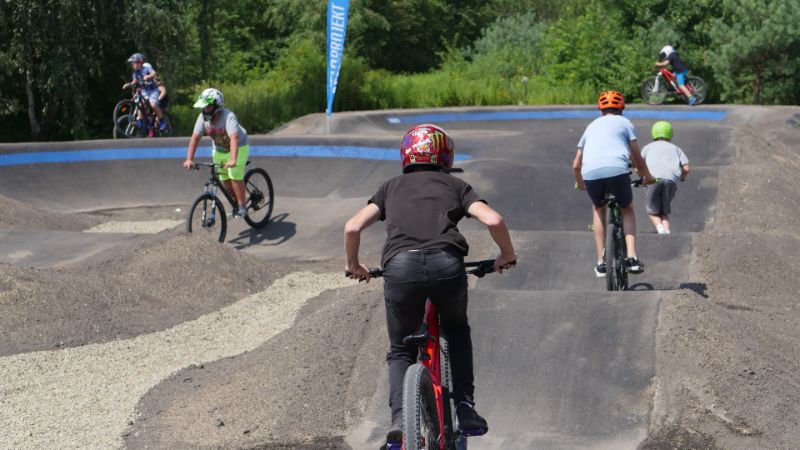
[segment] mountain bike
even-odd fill
[[[221,192],[231,206],[233,212],[238,209],[238,203],[233,193],[228,191],[219,179],[216,172],[217,168],[221,168],[224,164],[206,163],[192,164],[191,170],[199,170],[202,165],[209,168],[209,179],[204,185],[204,191],[193,203],[190,209],[187,220],[187,231],[205,233],[216,237],[220,242],[224,242],[227,229],[227,219],[224,206],[216,192]],[[272,213],[274,204],[274,195],[272,182],[266,171],[261,168],[252,168],[245,173],[244,179],[246,194],[246,203],[247,215],[243,216],[247,224],[253,228],[262,228],[267,225]],[[250,164],[249,160],[246,165]]]
[[[606,286],[608,291],[623,291],[628,289],[628,274],[626,262],[627,252],[627,245],[625,239],[621,207],[613,194],[606,192],[602,204],[607,205],[605,246],[603,256],[606,267]],[[645,180],[641,178],[631,182],[631,187],[640,187],[646,185]],[[656,178],[651,183],[657,183],[661,180]]]
[[[423,321],[417,332],[403,339],[403,344],[413,344],[419,347],[417,362],[408,368],[405,374],[403,389],[403,445],[387,444],[387,450],[467,450],[467,436],[477,436],[483,434],[483,430],[461,430],[458,425],[454,400],[451,395],[452,377],[448,344],[445,336],[440,335],[439,318],[433,303],[429,297],[425,304],[425,312]],[[465,262],[465,268],[473,267],[466,272],[481,278],[486,274],[494,272],[494,260]],[[381,277],[384,269],[376,268],[369,271],[371,277]]]
[[[166,122],[165,129],[160,129],[157,116],[150,103],[141,92],[141,87],[139,83],[135,83],[130,86],[132,93],[132,98],[122,100],[116,104],[113,112],[114,132],[113,136],[115,139],[124,138],[149,137],[168,137],[173,135],[173,129],[171,117],[163,107],[161,120]]]
[[[676,75],[665,68],[661,68],[655,76],[645,79],[641,88],[641,95],[643,100],[652,105],[662,104],[669,97],[681,97],[687,104],[689,100],[678,87]],[[707,85],[701,78],[694,76],[687,76],[685,84],[689,91],[695,95],[697,105],[701,104],[707,96]]]

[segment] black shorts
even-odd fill
[[[598,208],[602,206],[602,202],[607,191],[615,196],[620,207],[625,208],[631,204],[633,197],[630,182],[630,175],[626,173],[614,177],[592,180],[584,180],[584,184],[587,192],[594,206]]]

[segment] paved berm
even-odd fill
[[[0,165],[0,424],[0,448],[255,449],[375,449],[388,426],[385,323],[381,280],[361,285],[343,277],[342,226],[384,180],[399,173],[398,162],[361,158],[253,157],[254,163],[268,170],[277,189],[274,219],[264,230],[252,230],[240,221],[232,221],[225,244],[182,231],[186,210],[204,182],[203,174],[183,172],[178,159],[147,159],[151,148],[186,146],[185,138],[141,141],[108,141],[0,145],[0,155],[97,149],[140,152],[143,159]],[[571,158],[588,118],[443,122],[455,138],[466,180],[506,217],[520,256],[520,265],[504,274],[471,281],[470,312],[475,350],[478,409],[490,420],[489,435],[469,440],[472,449],[795,449],[800,435],[800,282],[800,206],[796,181],[800,172],[800,107],[702,106],[690,111],[725,111],[725,120],[675,120],[676,142],[688,153],[694,170],[674,201],[673,235],[656,236],[643,213],[643,192],[636,191],[640,254],[648,270],[634,279],[631,292],[609,293],[592,273],[593,253],[588,199],[572,189]],[[336,114],[328,136],[323,114],[304,117],[267,136],[252,136],[251,146],[363,146],[395,148],[409,125],[395,119],[432,110]],[[470,257],[483,260],[496,252],[483,227],[466,219],[462,228],[472,246]],[[362,258],[369,265],[378,265],[383,235],[380,224],[363,234]],[[533,108],[450,109],[436,113],[515,113]],[[643,145],[656,117],[634,119]],[[682,112],[688,108],[666,106],[656,112]],[[545,114],[565,109],[544,107]]]

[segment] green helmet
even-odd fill
[[[651,133],[653,139],[672,139],[673,135],[673,131],[672,126],[669,122],[665,121],[657,121],[652,127]]]

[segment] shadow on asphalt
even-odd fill
[[[239,233],[237,237],[228,241],[232,245],[237,249],[243,249],[249,246],[256,245],[268,245],[273,246],[282,244],[292,238],[296,233],[296,223],[285,221],[289,214],[284,213],[276,216],[271,219],[267,226],[261,229],[248,228]]]

